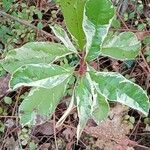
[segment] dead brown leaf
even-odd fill
[[[76,133],[75,130],[74,130],[70,128],[66,128],[63,132],[64,137],[65,135],[66,140],[70,142],[70,140],[71,142]]]
[[[146,39],[144,38],[150,34],[149,32],[143,32],[145,31],[141,32],[137,32],[136,35],[137,37],[140,41]]]
[[[130,126],[122,122],[122,117],[126,114],[127,110],[126,108],[121,105],[117,105],[110,111],[109,118],[107,119],[99,125],[95,127],[93,127],[87,126],[85,130],[86,132],[94,137],[98,138],[97,142],[96,143],[99,148],[105,150],[127,150],[128,147],[129,149],[129,141],[130,141],[126,135],[130,132]]]
[[[18,148],[19,145],[17,141],[16,142],[12,136],[11,138],[7,138],[5,141],[4,148],[8,150],[19,150],[19,146]]]
[[[37,135],[35,134],[40,133],[44,135],[53,135],[54,134],[53,123],[54,122],[51,121],[47,122],[43,124],[39,125],[35,127],[34,126],[33,133],[35,135]]]

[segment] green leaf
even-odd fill
[[[75,52],[76,54],[77,52],[77,50],[76,49],[70,40],[67,34],[64,29],[57,25],[53,26],[51,26],[51,28],[56,36],[61,40],[66,47],[67,48],[71,51]]]
[[[112,21],[112,22],[111,26],[116,29],[121,28],[121,25],[120,20],[119,20],[116,18],[115,17]]]
[[[67,49],[67,48],[62,45],[57,43],[41,42],[30,42],[32,43],[28,43],[21,47],[21,48],[10,51],[7,55],[0,63],[8,72],[12,73],[18,68],[26,64],[46,63],[50,63],[55,60],[59,58],[63,57],[71,53],[73,53]]]
[[[71,34],[76,42],[77,46],[82,50],[85,44],[85,36],[82,28],[83,14],[85,2],[88,0],[60,0],[59,2],[61,7],[62,13],[63,11],[63,17],[64,15],[66,25],[68,30]]]
[[[98,125],[101,121],[103,121],[108,117],[109,109],[109,104],[106,98],[97,92],[93,82],[89,74],[90,73],[86,73],[85,83],[88,83],[86,84],[90,91],[92,95],[92,99],[91,112],[93,118]]]
[[[42,20],[43,15],[41,11],[37,10],[39,11],[37,11],[38,19]]]
[[[6,96],[5,98],[4,96],[4,102],[7,104],[11,105],[12,103],[12,98]]]
[[[2,3],[5,10],[7,11],[11,8],[12,4],[14,1],[15,0],[2,0]]]
[[[68,82],[68,78],[61,83],[50,89],[40,88],[36,88],[31,90],[28,96],[24,99],[19,108],[19,112],[20,122],[23,126],[26,125],[36,125],[41,124],[48,120],[52,114],[55,110],[60,101],[62,96],[63,96],[66,89],[66,86]]]
[[[37,24],[37,28],[40,30],[42,30],[43,26],[42,22],[40,22]]]
[[[22,86],[30,86],[37,87],[48,88],[52,88],[59,84],[63,82],[68,78],[70,77],[73,72],[73,70],[71,69],[66,69],[57,65],[51,64],[52,65],[44,64],[31,64],[20,67],[16,72],[15,71],[10,82],[10,86],[14,88],[15,89]]]
[[[95,87],[99,93],[109,100],[112,101],[118,102],[126,105],[143,113],[143,114],[147,116],[149,111],[149,99],[147,95],[143,89],[139,86],[135,84],[128,80],[120,74],[119,73],[109,72],[95,72],[91,71],[90,74],[91,77],[94,82]]]
[[[146,45],[150,44],[150,35],[149,35],[145,37],[143,41],[144,44]]]
[[[100,124],[100,122],[105,120],[108,116],[109,111],[110,111],[109,107],[109,103],[108,103],[106,98],[100,94],[98,92],[96,101],[93,101],[92,108],[92,114],[93,118],[97,124]]]
[[[84,82],[83,83],[83,79],[82,78],[75,90],[75,95],[77,103],[77,112],[78,110],[79,123],[77,129],[77,137],[78,141],[84,128],[85,127],[88,120],[91,116],[91,108],[92,96],[88,89],[87,88]]]
[[[135,34],[131,32],[124,32],[118,35],[117,34],[108,36],[104,42],[101,53],[102,55],[111,57],[116,59],[123,60],[130,60],[135,59],[135,58],[139,53],[140,47],[141,49],[141,44],[138,40]]]
[[[108,0],[88,0],[85,6],[84,16],[83,21],[83,29],[85,33],[86,37],[87,44],[86,45],[87,56],[87,60],[90,61],[96,58],[100,53],[102,46],[104,40],[107,35],[108,31],[109,28],[114,15],[114,9],[112,3]]]

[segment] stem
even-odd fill
[[[81,78],[86,72],[87,68],[87,67],[85,59],[85,52],[81,53],[81,58],[80,62],[79,66],[80,64],[79,68],[78,73]]]

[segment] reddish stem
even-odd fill
[[[81,56],[81,60],[80,61],[78,73],[81,78],[86,72],[87,68],[87,67],[85,59],[85,53],[82,53]]]

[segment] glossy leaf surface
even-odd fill
[[[86,50],[88,54],[87,56],[87,60],[90,61],[96,58],[100,53],[102,46],[104,40],[107,35],[112,19],[114,15],[114,9],[112,3],[108,0],[88,0],[86,3],[84,12],[83,25],[83,29],[85,33],[86,37],[87,44],[86,45]]]
[[[85,127],[88,120],[91,116],[91,106],[92,96],[88,89],[87,88],[83,80],[82,78],[78,86],[76,87],[75,92],[76,99],[77,103],[77,108],[79,120],[79,123],[77,129],[77,139],[79,139],[84,128]]]
[[[96,123],[99,124],[100,124],[100,122],[105,120],[106,119],[107,119],[109,111],[110,111],[109,107],[109,103],[108,103],[106,98],[100,94],[98,92],[96,101],[93,101],[92,106],[92,116]]]
[[[5,60],[0,61],[1,65],[9,72],[12,73],[18,68],[23,65],[28,64],[45,63],[50,63],[55,60],[59,58],[63,57],[73,52],[70,51],[64,46],[60,44],[55,43],[43,42],[32,42],[26,44],[20,48],[10,51],[4,59]]]
[[[63,81],[63,82],[56,86],[50,89],[40,88],[36,88],[31,90],[28,96],[24,99],[19,108],[19,112],[20,122],[23,126],[26,125],[36,125],[41,124],[48,120],[52,114],[55,110],[60,101],[62,96],[63,96],[66,89],[66,86],[68,82],[68,79],[67,79]]]
[[[112,35],[107,37],[103,45],[101,53],[102,55],[111,57],[116,59],[123,60],[128,60],[135,59],[135,58],[139,53],[140,47],[141,49],[141,44],[138,40],[135,34],[131,32],[124,32],[118,35]]]
[[[109,105],[107,99],[103,96],[97,92],[96,88],[93,81],[92,80],[89,74],[90,73],[86,73],[85,81],[86,85],[89,89],[90,93],[91,91],[92,96],[91,111],[92,118],[94,119],[97,124],[98,124],[102,121],[103,121],[107,118],[109,111]]]
[[[135,84],[128,80],[120,74],[112,72],[95,72],[91,71],[90,73],[92,80],[96,83],[94,83],[97,90],[97,91],[109,100],[111,101],[115,101],[126,105],[141,112],[146,115],[148,115],[149,107],[149,101],[148,97],[144,91],[141,87]]]
[[[10,86],[14,88],[15,89],[21,86],[30,86],[37,87],[48,88],[52,88],[63,82],[68,78],[69,78],[72,73],[72,69],[68,70],[57,65],[51,64],[52,65],[40,64],[30,64],[28,65],[20,67],[15,73],[14,73],[10,82]]]
[[[67,48],[71,51],[75,52],[76,54],[77,52],[77,50],[76,49],[70,40],[65,30],[59,26],[57,25],[53,26],[51,26],[52,29],[54,33],[63,43],[66,47]]]
[[[59,1],[63,15],[64,16],[66,25],[69,31],[73,37],[74,37],[77,44],[80,49],[82,50],[85,44],[85,36],[82,28],[83,14],[85,2],[88,0],[59,0]]]

